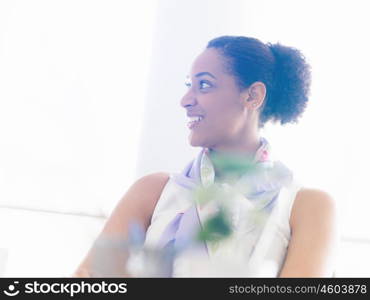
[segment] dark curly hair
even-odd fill
[[[220,36],[208,42],[207,48],[216,48],[226,59],[226,68],[228,72],[236,78],[239,88],[242,90],[248,87],[254,82],[259,81],[264,83],[267,91],[265,100],[260,109],[259,122],[259,128],[263,128],[265,123],[270,120],[279,121],[281,125],[288,123],[297,123],[299,118],[302,114],[306,107],[311,83],[311,69],[305,58],[301,52],[295,48],[284,46],[279,43],[275,44],[268,43],[266,44],[255,38],[240,36]]]

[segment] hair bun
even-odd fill
[[[298,49],[282,45],[278,43],[275,44],[267,43],[275,59],[274,78],[274,88],[272,92],[272,96],[273,100],[270,109],[274,111],[274,119],[279,120],[281,124],[292,122],[297,122],[298,117],[302,114],[306,107],[310,90],[311,80],[311,69],[304,56]]]

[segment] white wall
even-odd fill
[[[141,119],[146,88],[148,63],[151,51],[152,31],[155,15],[156,1],[93,1],[87,0],[69,1],[0,1],[0,204],[12,207],[36,207],[44,209],[106,215],[133,181]]]
[[[0,248],[8,251],[8,260],[0,253],[0,276],[52,276],[56,277],[67,276],[73,272],[99,232],[107,215],[134,180],[139,137],[153,35],[152,31],[157,2],[149,0],[122,1],[114,0],[13,1],[1,0],[0,5]]]

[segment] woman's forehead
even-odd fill
[[[194,60],[194,61],[192,65],[191,72],[190,76],[195,76],[200,73],[207,72],[213,74],[217,79],[217,77],[221,77],[224,73],[224,62],[222,57],[216,49],[209,48],[205,50]]]

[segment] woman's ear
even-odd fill
[[[255,109],[259,108],[262,104],[265,98],[266,94],[266,87],[264,83],[257,81],[250,85],[244,94],[244,99],[248,108],[251,109]]]

